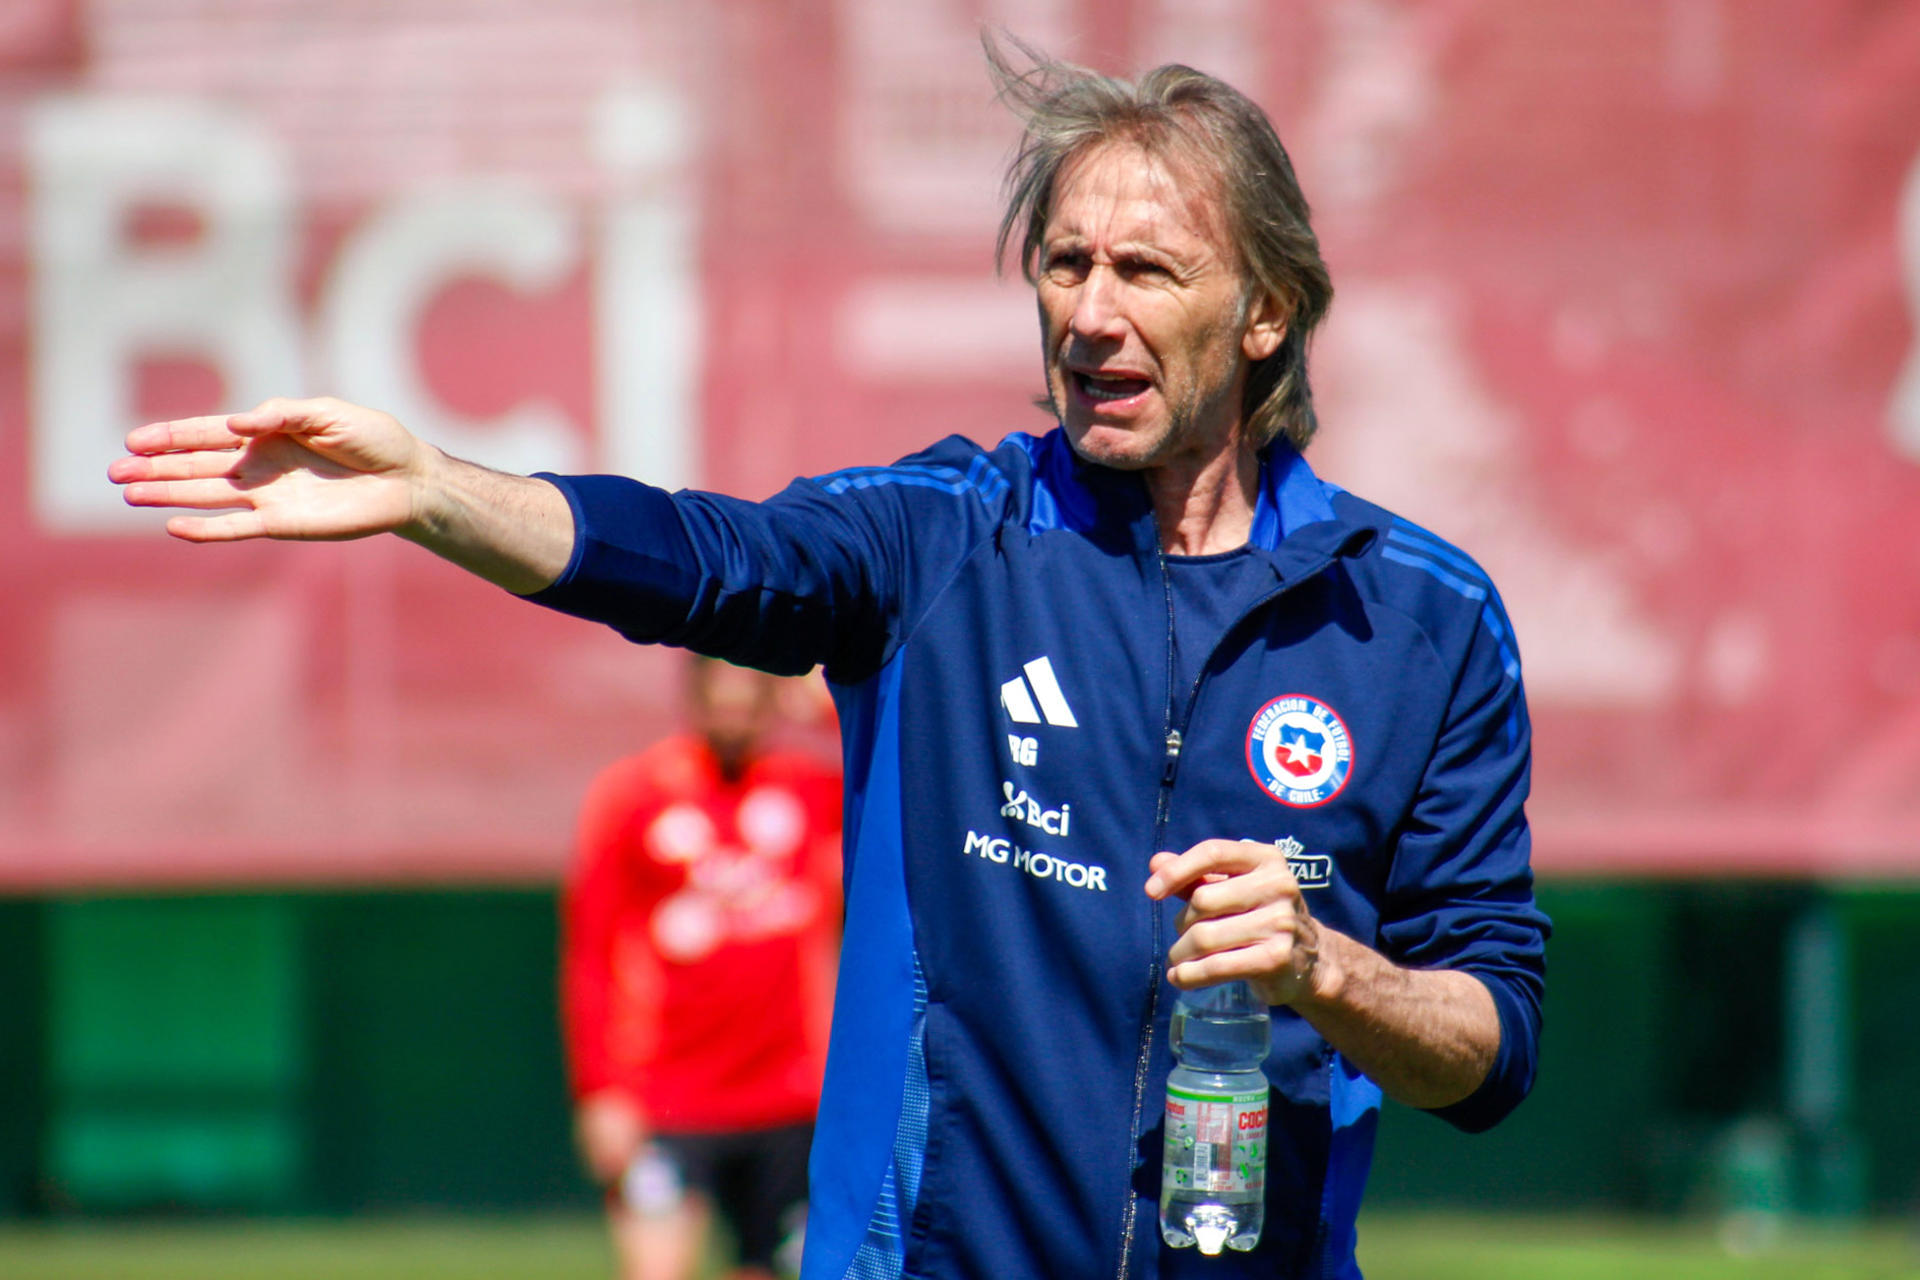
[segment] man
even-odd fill
[[[579,1145],[588,1170],[606,1189],[621,1280],[690,1280],[700,1273],[715,1210],[726,1220],[740,1255],[730,1280],[766,1280],[796,1271],[805,1213],[806,1167],[824,1060],[839,912],[839,778],[803,754],[768,748],[781,681],[760,672],[699,658],[688,669],[690,729],[608,767],[594,780],[582,809],[576,858],[563,904],[562,1003]]]
[[[445,458],[382,415],[329,401],[271,402],[248,414],[139,427],[112,473],[135,504],[240,509],[169,522],[180,538],[349,537],[389,529],[542,604],[610,622],[633,639],[679,644],[778,672],[824,662],[840,706],[848,777],[846,938],[812,1171],[807,1276],[1356,1276],[1353,1230],[1381,1092],[1479,1129],[1516,1105],[1533,1078],[1547,922],[1533,906],[1525,816],[1529,731],[1511,632],[1485,575],[1457,549],[1315,478],[1298,453],[1314,431],[1304,352],[1331,292],[1288,157],[1261,111],[1229,86],[1181,67],[1159,68],[1132,85],[1044,61],[1022,72],[993,57],[1002,92],[1028,122],[1004,229],[1035,284],[1055,430],[985,449],[955,437],[901,463],[798,482],[765,504],[657,491],[627,480],[506,477]],[[1241,977],[1274,1006],[1266,1227],[1256,1252],[1215,1259],[1160,1247],[1155,1222],[1170,992]]]

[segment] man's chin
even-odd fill
[[[1123,471],[1142,470],[1154,464],[1160,442],[1145,432],[1095,424],[1079,426],[1066,423],[1069,441],[1078,455],[1087,462]]]

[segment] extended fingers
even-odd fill
[[[206,510],[250,507],[251,503],[245,493],[229,478],[197,478],[143,480],[126,483],[123,493],[125,503],[135,506],[151,506]]]
[[[204,479],[230,476],[244,455],[239,449],[185,451],[152,454],[136,454],[118,459],[109,466],[109,479],[119,483]]]
[[[170,535],[189,542],[206,543],[243,540],[264,537],[266,533],[265,522],[256,511],[246,510],[229,512],[218,516],[177,516],[167,520],[166,529]]]
[[[330,423],[338,416],[339,402],[328,399],[298,399],[274,398],[242,413],[211,415],[149,423],[132,429],[124,439],[129,454],[154,455],[193,450],[229,450],[238,448],[252,438],[285,430],[297,433]]]
[[[299,435],[330,426],[339,420],[342,410],[349,407],[331,398],[296,398],[276,397],[265,401],[249,410],[232,415],[226,420],[232,430],[242,435],[251,436],[283,431]]]
[[[164,454],[177,451],[206,449],[221,450],[238,448],[245,441],[231,429],[229,415],[208,416],[149,423],[135,428],[125,437],[125,445],[130,453],[144,455]]]

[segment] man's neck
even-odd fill
[[[1173,463],[1145,471],[1144,476],[1153,504],[1163,552],[1172,555],[1205,555],[1222,553],[1243,547],[1250,538],[1257,501],[1260,465],[1258,453],[1237,441],[1208,459],[1193,464]]]

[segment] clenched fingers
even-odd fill
[[[1197,896],[1204,900],[1231,897],[1231,893],[1216,894],[1212,890],[1250,873],[1261,873],[1259,883],[1264,887],[1277,883],[1294,884],[1285,856],[1275,845],[1254,841],[1206,840],[1181,853],[1158,853],[1151,859],[1146,891],[1155,901],[1178,895],[1192,902]]]
[[[1250,871],[1278,852],[1274,845],[1254,841],[1200,841],[1182,854],[1155,854],[1148,866],[1153,875],[1146,876],[1146,896],[1157,901],[1166,898],[1184,898],[1201,885]]]
[[[1176,896],[1186,899],[1178,920],[1179,935],[1168,953],[1168,978],[1176,987],[1191,988],[1234,979],[1251,980],[1269,1003],[1286,1003],[1309,987],[1317,957],[1318,933],[1284,852],[1275,845],[1252,841],[1209,840],[1179,854],[1161,853],[1152,858],[1146,890],[1156,901]]]
[[[1229,980],[1247,980],[1268,1004],[1288,1004],[1312,989],[1319,953],[1320,932],[1317,925],[1307,914],[1280,914],[1261,921],[1241,917],[1228,921],[1209,922],[1184,933],[1169,952],[1167,978],[1176,988],[1191,989]]]
[[[1259,864],[1245,872],[1206,882],[1189,891],[1183,919],[1201,920],[1247,913],[1276,902],[1298,903],[1304,909],[1297,881],[1283,858],[1277,858]]]
[[[1180,920],[1181,933],[1168,952],[1169,964],[1176,965],[1208,955],[1254,947],[1267,947],[1275,961],[1284,961],[1294,941],[1308,933],[1312,927],[1310,917],[1303,911],[1296,910],[1293,903],[1284,901],[1266,905],[1248,912],[1212,919],[1196,919],[1184,912]]]

